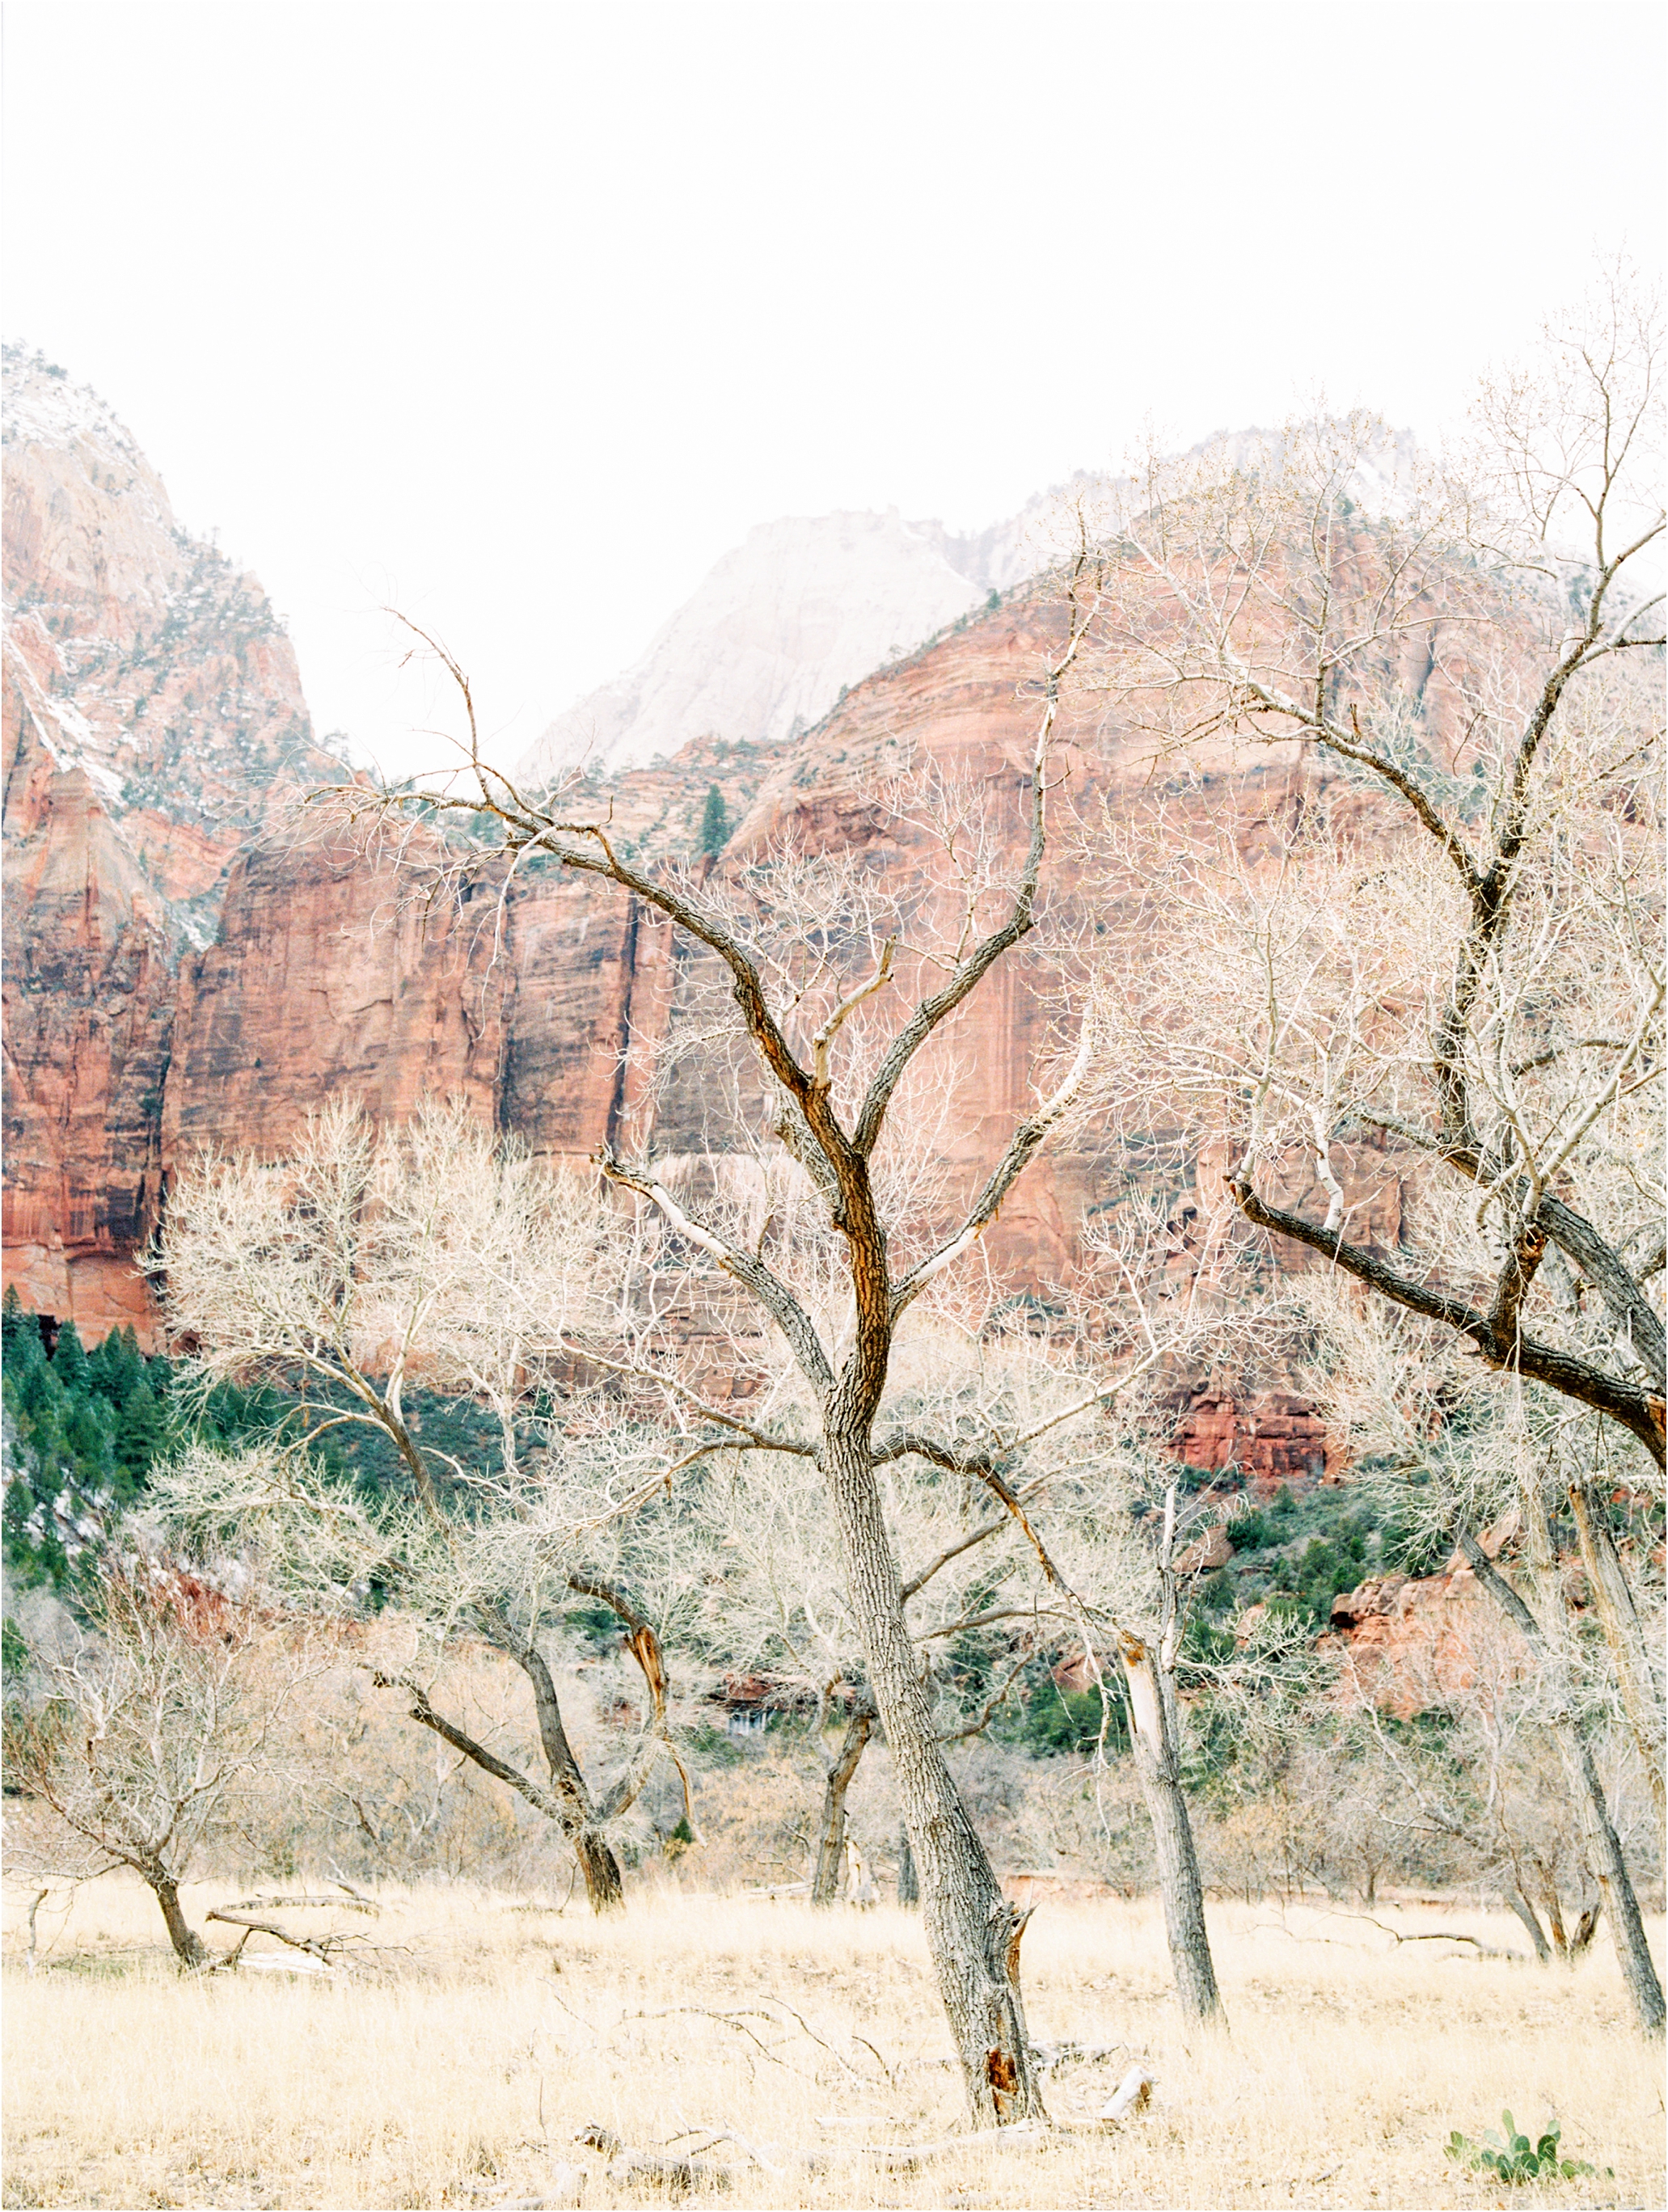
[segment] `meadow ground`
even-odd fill
[[[1171,1996],[1156,1905],[1043,1903],[1024,1942],[1027,2013],[1038,2040],[1115,2046],[1105,2057],[1059,2066],[1047,2085],[1056,2132],[1034,2143],[968,2142],[893,2172],[856,2146],[954,2137],[960,2102],[916,1916],[667,1892],[609,1923],[458,1887],[384,1893],[380,1917],[355,1923],[377,1952],[354,1972],[302,1978],[265,1970],[180,1979],[148,1894],[110,1878],[40,1913],[34,1971],[23,1958],[23,1899],[8,1903],[5,1939],[5,2204],[14,2206],[490,2207],[547,2196],[555,2165],[584,2167],[586,2207],[666,2201],[648,2186],[609,2180],[606,2158],[573,2142],[593,2122],[636,2148],[691,2152],[727,2130],[708,2158],[729,2170],[721,2202],[734,2206],[1479,2207],[1504,2202],[1655,2207],[1664,2203],[1662,2058],[1630,2033],[1607,1940],[1574,1971],[1491,1959],[1449,1942],[1403,1942],[1347,1911],[1217,1905],[1209,1916],[1231,2033],[1190,2051]],[[1599,2167],[1594,2177],[1512,2191],[1457,2171],[1441,2154],[1451,2128],[1479,2136],[1507,2106],[1526,2129],[1561,2122],[1566,2151]],[[1497,1948],[1522,1948],[1521,1931],[1505,1914],[1424,1905],[1376,1909],[1385,1929],[1458,1929]],[[1150,2110],[1108,2133],[1093,2118],[1135,2057],[1158,2077]],[[291,1926],[350,1925],[347,1916],[289,1912]],[[194,1919],[228,1889],[189,1893]]]

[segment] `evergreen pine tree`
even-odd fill
[[[164,1442],[167,1431],[163,1413],[148,1381],[143,1376],[131,1389],[120,1410],[116,1429],[115,1449],[117,1460],[137,1484],[142,1481]]]
[[[30,1370],[45,1366],[45,1352],[35,1315],[20,1308],[17,1325],[3,1338],[4,1366],[9,1401]]]
[[[66,1320],[60,1328],[52,1357],[52,1369],[65,1389],[72,1392],[86,1392],[90,1387],[88,1357],[73,1321]]]
[[[699,830],[698,848],[702,854],[715,857],[721,852],[729,837],[730,829],[727,806],[719,787],[715,783],[710,786],[706,799]]]
[[[99,1347],[88,1356],[88,1376],[91,1390],[119,1409],[143,1379],[145,1365],[131,1328],[110,1332]]]

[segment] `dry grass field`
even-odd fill
[[[553,2167],[583,2167],[586,2207],[666,2201],[573,2139],[594,2123],[637,2150],[661,2146],[727,2170],[697,2185],[731,2206],[1485,2206],[1510,2192],[1451,2167],[1440,2148],[1453,2126],[1477,2136],[1508,2106],[1525,2127],[1561,2121],[1566,2151],[1599,2167],[1597,2177],[1518,2190],[1531,2203],[1657,2207],[1664,2202],[1662,2060],[1630,2034],[1607,1945],[1572,1972],[1485,1958],[1451,1942],[1399,1943],[1361,1917],[1307,1908],[1215,1906],[1210,1915],[1232,2033],[1212,2047],[1189,2051],[1178,2031],[1156,1905],[1043,1904],[1025,1941],[1028,2014],[1039,2040],[1117,2046],[1109,2057],[1056,2068],[1048,2087],[1056,2131],[1037,2142],[953,2143],[909,2169],[863,2147],[955,2137],[960,2108],[917,1919],[892,1909],[813,1914],[801,1904],[664,1893],[611,1925],[457,1887],[384,1894],[380,1917],[356,1923],[376,1951],[354,1972],[304,1977],[261,1969],[183,1982],[174,1972],[149,1895],[109,1879],[39,1919],[40,1959],[27,1971],[20,1902],[8,1904],[5,1969],[7,2206],[441,2207],[553,2201]],[[1502,1948],[1522,1940],[1505,1915],[1427,1906],[1378,1910],[1386,1929],[1456,1928]],[[1093,2118],[1134,2056],[1158,2079],[1150,2110],[1107,2132]],[[190,1894],[194,1919],[227,1890]],[[289,1913],[290,1925],[321,1927],[330,1915]],[[245,1960],[277,1947],[253,1936]]]

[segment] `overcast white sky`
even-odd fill
[[[1310,0],[1310,4],[844,0],[514,4],[514,0],[215,0],[215,4],[9,0],[4,16],[7,327],[103,392],[162,471],[180,516],[258,573],[292,628],[316,721],[403,766],[425,702],[395,677],[387,599],[437,627],[466,663],[507,757],[576,696],[627,665],[715,559],[758,520],[847,506],[983,525],[1077,467],[1116,460],[1149,415],[1179,442],[1278,416],[1318,388],[1431,434],[1463,404],[1470,379],[1582,286],[1596,246],[1661,263],[1663,11],[1608,0]]]

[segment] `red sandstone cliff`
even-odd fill
[[[8,860],[6,1270],[35,1306],[74,1316],[89,1335],[143,1310],[130,1258],[151,1226],[167,1175],[196,1146],[283,1147],[311,1106],[344,1091],[397,1117],[428,1090],[460,1093],[548,1156],[584,1156],[605,1140],[696,1161],[710,1146],[709,1082],[667,1047],[688,1019],[697,963],[663,924],[591,879],[525,871],[500,911],[488,888],[460,908],[419,908],[380,861],[259,836],[297,783],[341,771],[312,746],[291,653],[257,586],[174,525],[161,484],[108,410],[38,362],[12,363],[21,395],[6,457],[7,589],[14,602],[5,687]],[[876,801],[877,785],[907,765],[982,793],[1010,858],[1022,848],[1038,666],[1060,618],[1040,597],[984,615],[859,685],[817,729],[775,749],[703,742],[609,787],[616,832],[647,854],[691,853],[707,787],[716,781],[740,825],[720,866],[734,869],[781,841],[855,854],[886,883],[922,897],[932,826],[898,820]],[[942,1148],[965,1188],[972,1187],[1032,1099],[1050,1046],[1046,963],[996,970],[932,1048],[962,1079]],[[1021,1183],[991,1240],[995,1258],[1046,1274],[1069,1259],[1086,1208],[1107,1198],[1110,1172],[1093,1133],[1045,1156]],[[1276,1476],[1317,1471],[1324,1447],[1300,1406],[1233,1407],[1214,1397],[1190,1409],[1179,1447],[1194,1463]],[[1103,729],[1098,700],[1068,701],[1059,734],[1071,799],[1137,803],[1149,763]],[[1197,802],[1244,819],[1247,836],[1314,787],[1317,770],[1280,754],[1216,763]],[[1394,1238],[1401,1188],[1392,1164],[1367,1156],[1338,1162],[1375,1229]],[[1198,1192],[1184,1176],[1173,1192],[1178,1265]],[[1082,899],[1062,841],[1050,896]],[[1116,900],[1093,919],[1117,928]]]
[[[3,774],[6,898],[4,1002],[5,1273],[39,1309],[76,1316],[92,1336],[147,1310],[131,1256],[153,1224],[159,1193],[161,1121],[180,954],[213,939],[231,858],[295,785],[324,772],[328,761],[313,744],[292,651],[257,584],[174,522],[162,485],[125,429],[98,398],[39,358],[8,348],[4,502]]]

